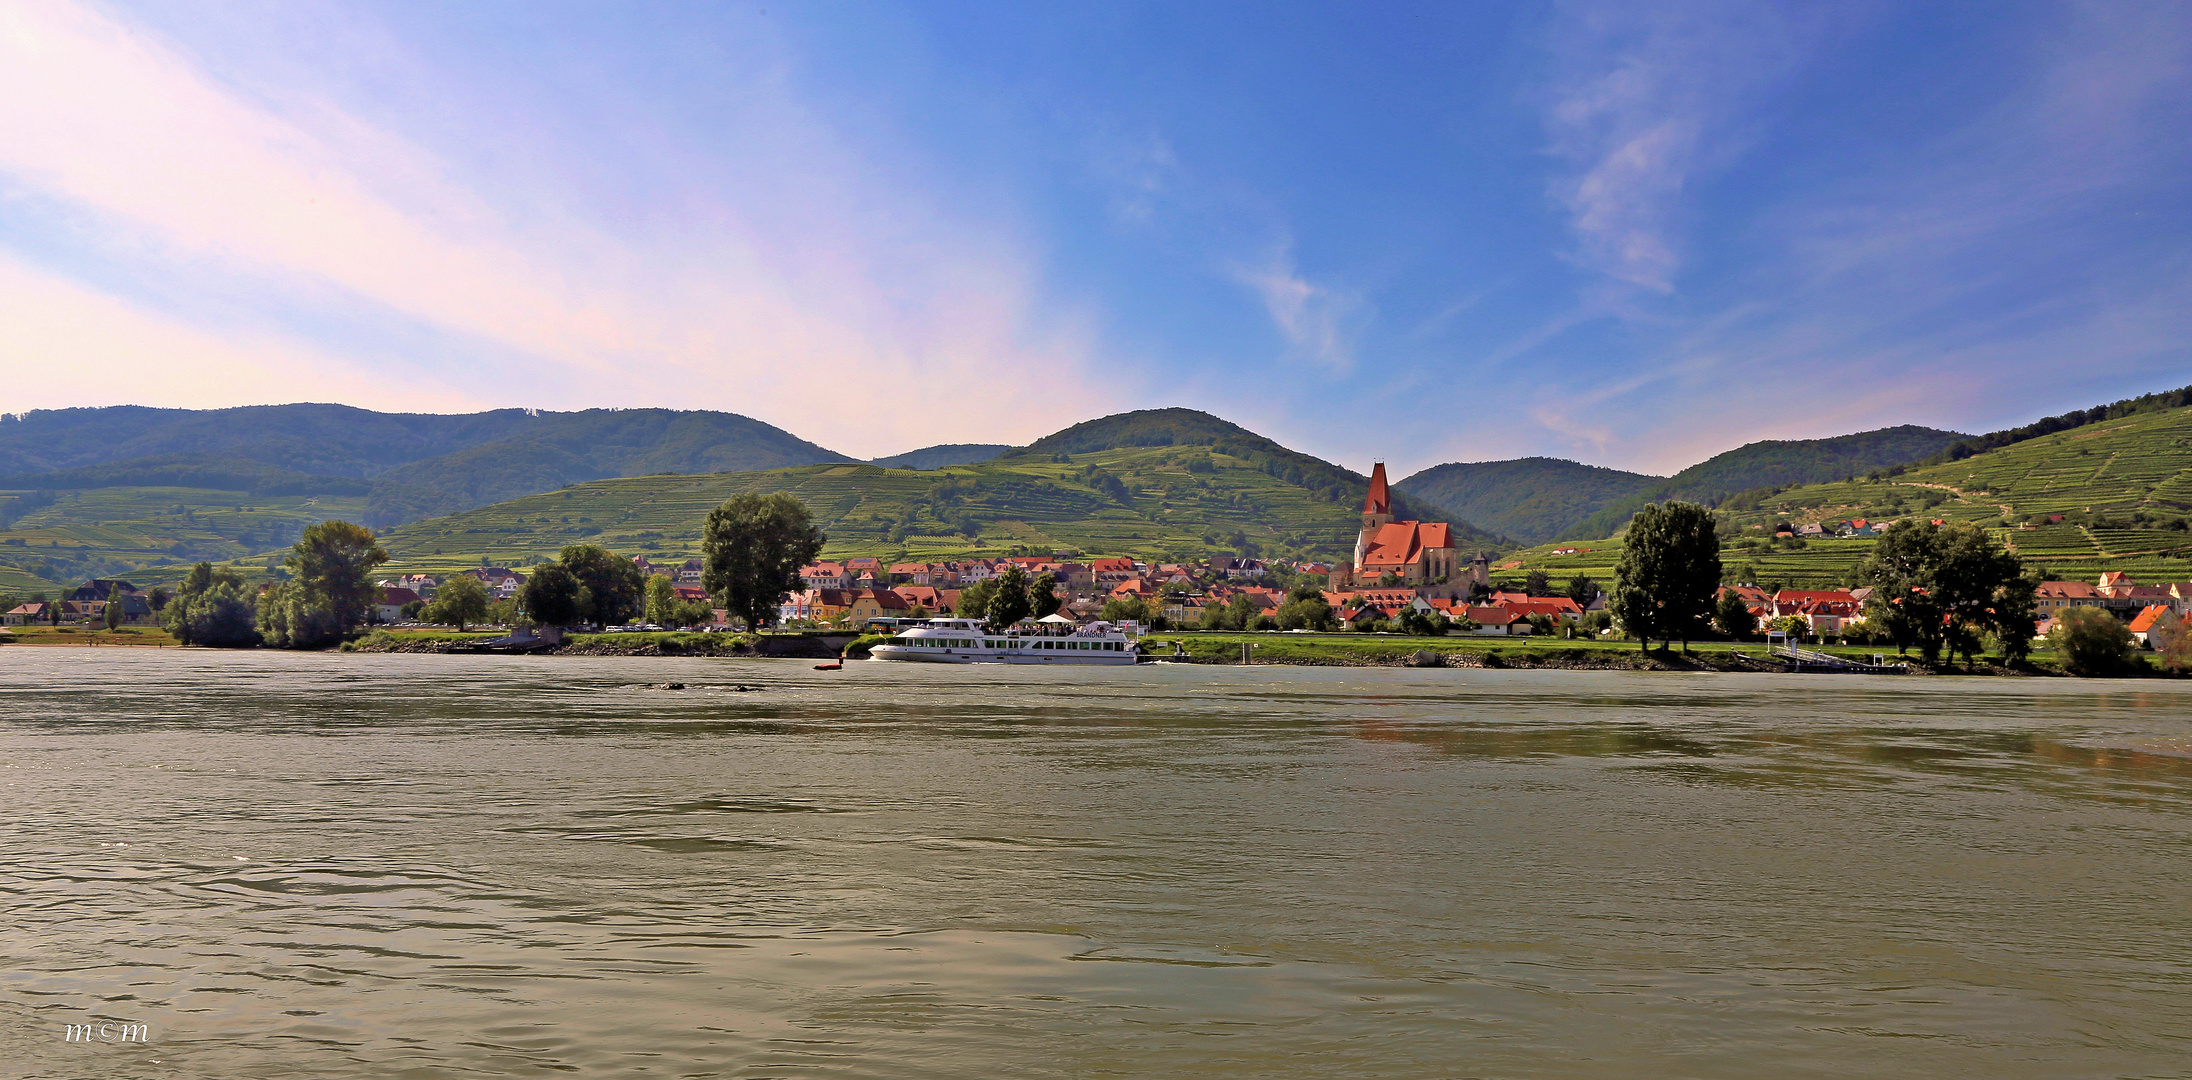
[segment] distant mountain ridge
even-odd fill
[[[1394,486],[1407,494],[1424,499],[1527,545],[1543,543],[1612,502],[1627,498],[1666,482],[1666,478],[1583,464],[1563,459],[1535,457],[1478,463],[1449,463],[1419,471]]]
[[[382,413],[340,405],[295,404],[211,410],[158,409],[134,406],[38,411],[0,418],[0,486],[19,488],[186,487],[301,496],[366,496],[365,523],[375,527],[456,511],[585,480],[660,472],[751,471],[785,466],[857,460],[748,417],[723,412],[657,409],[601,409],[564,413],[509,409],[460,415]]]
[[[990,460],[1020,448],[1011,444],[940,444],[891,456],[871,459],[869,463],[889,468],[931,470],[958,465],[976,464]]]
[[[1901,425],[1824,439],[1802,440],[1767,440],[1746,444],[1683,470],[1660,485],[1611,502],[1561,534],[1563,539],[1588,539],[1610,536],[1648,503],[1674,499],[1711,504],[1746,491],[1785,485],[1821,483],[1922,460],[1973,437],[1966,434],[1914,425]]]
[[[1556,539],[1590,539],[1612,535],[1645,504],[1676,499],[1712,504],[1737,494],[1764,488],[1831,481],[1919,461],[1968,445],[1973,436],[1909,424],[1823,439],[1757,441],[1725,452],[1666,478],[1541,457],[1474,463],[1449,463],[1422,470],[1395,486],[1530,545]]]

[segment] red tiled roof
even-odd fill
[[[1579,616],[1583,609],[1572,600],[1565,597],[1542,597],[1503,602],[1499,605],[1522,615],[1542,614],[1555,617],[1566,616]]]
[[[1403,567],[1418,562],[1426,550],[1452,547],[1450,527],[1445,523],[1427,523],[1412,521],[1400,521],[1385,524],[1372,531],[1365,542],[1362,570]]]
[[[2132,633],[2144,633],[2150,631],[2161,616],[2168,614],[2173,610],[2167,605],[2150,605],[2143,608],[2131,623],[2129,628]]]

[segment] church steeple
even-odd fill
[[[1363,526],[1367,531],[1394,520],[1391,507],[1391,497],[1385,468],[1382,462],[1376,462],[1374,466],[1368,491],[1363,508]]]

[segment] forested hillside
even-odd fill
[[[1876,523],[1909,517],[1969,522],[1989,528],[2025,561],[2029,572],[2092,583],[2102,571],[2122,571],[2148,583],[2192,581],[2192,407],[2138,409],[1999,444],[1998,448],[1924,465],[1882,468],[1850,481],[1763,489],[1732,496],[1718,507],[1727,579],[1813,589],[1847,584],[1875,541],[1862,537],[1775,540],[1777,524],[1833,526],[1856,518]],[[1500,576],[1517,581],[1533,569],[1559,579],[1578,572],[1608,581],[1621,550],[1618,539],[1566,541],[1513,553]]]
[[[33,587],[188,559],[230,559],[287,545],[307,525],[333,516],[380,528],[590,479],[660,472],[740,471],[849,459],[758,421],[728,413],[666,410],[592,410],[572,414],[509,410],[457,416],[386,414],[342,406],[306,404],[203,411],[130,407],[37,411],[0,420],[0,586]]]
[[[1056,550],[1156,558],[1198,558],[1218,554],[1345,558],[1359,529],[1359,507],[1271,475],[1266,463],[1195,444],[1008,458],[926,472],[848,464],[702,476],[659,476],[597,481],[391,529],[384,540],[402,567],[429,568],[476,564],[479,557],[524,564],[579,539],[676,560],[698,554],[699,528],[709,509],[734,493],[787,490],[809,504],[829,539],[825,554],[920,558]]]
[[[525,564],[580,538],[679,559],[697,553],[698,528],[708,509],[739,490],[791,490],[812,504],[837,554],[946,553],[1026,549],[1189,557],[1228,553],[1343,558],[1352,547],[1368,477],[1300,453],[1206,413],[1173,408],[1102,418],[984,461],[936,465],[992,447],[935,447],[909,455],[921,469],[860,464],[738,416],[635,410],[576,414],[493,442],[382,470],[369,480],[309,475],[211,455],[137,459],[33,476],[90,486],[67,490],[22,487],[0,492],[0,581],[57,581],[122,571],[152,580],[193,559],[240,560],[257,569],[306,525],[325,516],[361,517],[381,530],[391,551],[416,565],[475,564],[482,558]],[[1460,546],[1481,551],[1507,546],[1502,539],[1404,493],[1396,499],[1403,516],[1453,521]],[[455,512],[415,519],[436,498],[469,505]],[[777,468],[736,467],[757,458]]]
[[[1908,424],[1825,439],[1805,440],[1770,440],[1750,443],[1683,470],[1656,486],[1611,502],[1562,532],[1563,538],[1580,539],[1609,536],[1619,529],[1645,504],[1673,499],[1712,504],[1745,491],[1772,486],[1823,482],[1922,460],[1971,437],[1958,433]]]
[[[648,409],[631,409],[543,415],[545,422],[500,440],[394,468],[383,474],[366,510],[367,524],[378,527],[478,506],[585,480],[657,473],[704,473],[759,470],[794,465],[855,460],[758,421],[729,413]]]
[[[898,468],[927,470],[987,461],[1019,448],[1009,444],[941,444],[887,457],[871,459],[870,463],[890,468]]]
[[[1403,493],[1437,504],[1484,527],[1529,545],[1549,540],[1611,502],[1632,496],[1664,482],[1667,478],[1592,466],[1562,459],[1532,458],[1476,463],[1450,463],[1423,470],[1396,484]]]
[[[1084,422],[1038,440],[1004,460],[1029,459],[1134,447],[1204,446],[1228,455],[1289,484],[1308,489],[1326,500],[1358,512],[1368,484],[1368,477],[1287,447],[1209,413],[1183,408],[1132,411]],[[1394,510],[1399,518],[1453,523],[1458,544],[1488,547],[1504,546],[1504,538],[1443,507],[1396,491]]]

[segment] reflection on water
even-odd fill
[[[0,938],[0,1059],[33,1076],[322,1077],[576,1074],[691,1076],[2184,1076],[2191,1057],[2192,689],[2050,681],[1187,667],[1053,671],[856,664],[833,674],[773,661],[238,655],[13,649],[0,653],[0,876],[9,928]],[[151,1024],[147,1044],[65,1043],[62,1026],[98,1018]]]

